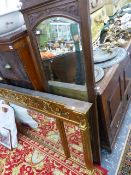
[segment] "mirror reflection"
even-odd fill
[[[72,20],[62,17],[54,17],[43,21],[36,27],[35,32],[40,53],[43,66],[48,80],[75,84],[80,85],[84,85],[85,83],[85,79],[84,62],[82,54],[82,47],[81,42],[80,29],[79,24]]]

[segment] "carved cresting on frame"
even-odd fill
[[[70,2],[69,4],[68,0],[66,3],[61,1],[61,3],[60,1],[58,5],[57,3],[52,5],[52,3],[51,3],[47,5],[46,4],[42,7],[40,9],[42,8],[42,10],[39,10],[39,11],[28,14],[29,25],[30,23],[29,27],[30,29],[31,27],[32,31],[37,22],[40,23],[38,22],[42,19],[48,18],[46,17],[49,16],[59,14],[66,16],[72,16],[72,18],[79,20],[80,20],[79,16],[78,3],[77,4],[75,0],[73,1],[75,2]]]
[[[58,128],[60,134],[63,147],[65,155],[68,159],[70,156],[70,152],[66,135],[63,122],[66,121],[76,125],[80,127],[82,141],[84,158],[85,158],[85,162],[87,169],[93,171],[93,163],[91,146],[90,137],[89,126],[88,122],[87,115],[86,113],[81,113],[77,111],[71,109],[67,107],[63,104],[56,102],[52,100],[52,101],[42,98],[44,97],[29,95],[31,94],[15,91],[17,90],[12,90],[4,88],[0,88],[0,98],[8,101],[9,102],[17,104],[22,106],[42,113],[48,116],[48,117],[52,117],[56,119],[57,128]]]

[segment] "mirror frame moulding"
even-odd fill
[[[26,1],[28,0],[20,0],[23,4],[21,11],[23,13],[28,32],[31,43],[30,42],[31,47],[30,48],[32,51],[34,55],[34,59],[36,63],[36,66],[42,81],[43,85],[43,89],[40,90],[42,91],[49,92],[47,82],[44,71],[42,67],[40,54],[38,50],[38,45],[36,42],[36,38],[34,38],[34,27],[44,19],[57,16],[66,17],[72,20],[74,20],[80,24],[81,36],[83,52],[85,64],[86,84],[88,88],[87,92],[89,97],[85,100],[93,104],[93,108],[89,116],[91,133],[91,137],[93,154],[94,162],[99,163],[101,158],[100,147],[99,128],[98,124],[97,103],[97,98],[95,88],[94,68],[93,57],[92,47],[91,28],[90,13],[89,6],[90,8],[89,1],[90,0],[52,0],[37,0],[37,2],[35,2],[35,0]]]
[[[26,88],[17,87],[10,85],[2,84],[1,82],[0,87],[0,99],[2,99],[10,103],[13,103],[22,107],[25,108],[38,112],[53,118],[58,118],[63,120],[64,121],[70,122],[73,124],[80,125],[80,124],[88,113],[92,105],[91,103],[82,101],[84,106],[85,106],[83,111],[80,107],[80,100],[76,100],[51,94],[41,92],[33,90],[25,89]]]
[[[88,118],[88,112],[91,110],[92,104],[88,102],[84,102],[77,100],[66,98],[60,96],[52,95],[51,94],[22,88],[9,85],[1,84],[0,85],[0,98],[6,100],[6,102],[15,104],[31,110],[36,111],[49,117],[50,118],[54,118],[56,122],[56,126],[59,132],[64,152],[63,152],[65,157],[72,160],[70,152],[66,134],[64,126],[64,122],[67,122],[76,126],[79,128],[81,136],[82,144],[84,159],[84,165],[90,173],[94,172],[95,169],[93,165],[92,152],[91,146],[90,131],[89,123]],[[55,149],[49,146],[50,149],[54,150]],[[55,151],[59,154],[61,154],[61,152],[57,151]],[[22,132],[22,128],[20,129],[18,130]],[[80,107],[83,105],[84,109]],[[17,126],[21,127],[21,124]],[[37,140],[39,144],[39,139]],[[79,164],[81,164],[80,161]]]

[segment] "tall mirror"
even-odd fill
[[[72,84],[81,85],[85,85],[85,75],[84,64],[84,60],[82,52],[82,48],[80,31],[80,27],[78,23],[74,21],[64,17],[53,17],[45,20],[40,23],[35,29],[35,34],[41,58],[42,63],[45,71],[48,82],[59,82],[68,83]]]

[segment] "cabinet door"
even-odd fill
[[[0,52],[0,70],[3,77],[3,78],[8,79],[17,80],[21,81],[19,80],[29,81],[28,77],[26,73],[19,57],[16,51],[8,52],[8,51],[6,52]]]
[[[120,81],[118,81],[112,90],[112,94],[108,100],[107,103],[108,101],[108,107],[111,121],[112,123],[113,118],[114,118],[117,111],[121,102],[122,98],[121,90],[121,86]]]

